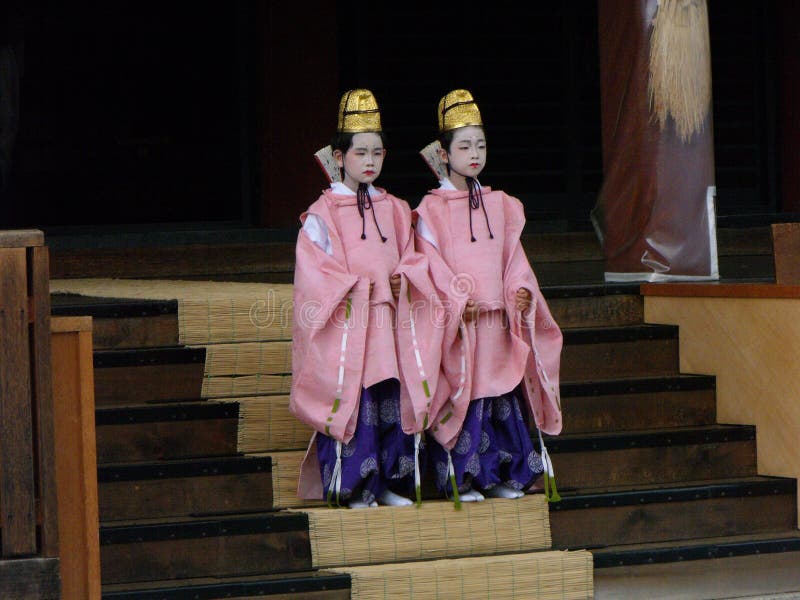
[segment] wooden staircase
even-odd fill
[[[677,327],[643,324],[643,303],[636,285],[602,283],[602,261],[584,234],[559,234],[528,239],[527,247],[553,314],[564,332],[561,384],[564,433],[546,440],[554,462],[562,501],[549,507],[553,549],[591,549],[595,568],[800,550],[796,513],[796,481],[757,475],[755,428],[716,423],[714,377],[680,373]],[[236,398],[202,399],[204,351],[178,345],[177,302],[53,295],[53,314],[91,314],[94,318],[97,441],[103,597],[111,599],[289,597],[321,599],[350,597],[350,577],[314,568],[306,514],[276,511],[294,504],[292,486],[304,445],[296,442],[282,447],[247,446],[245,454],[237,437],[242,408]],[[769,279],[767,248],[760,234],[728,234],[729,244],[721,246],[721,264],[739,279]],[[218,279],[285,282],[289,266],[276,270],[215,274]],[[120,260],[113,268],[129,277],[140,276],[129,261]],[[56,253],[53,271],[66,275],[73,262],[59,262]],[[191,276],[201,276],[199,263],[192,263]],[[266,397],[285,408],[285,397]],[[160,276],[180,278],[176,271]]]

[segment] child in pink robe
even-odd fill
[[[434,312],[441,309],[429,278],[427,260],[415,251],[410,209],[407,203],[372,185],[381,170],[385,151],[377,103],[369,90],[350,90],[341,99],[338,131],[331,148],[316,153],[332,184],[301,216],[302,227],[297,240],[294,287],[293,380],[290,397],[290,411],[315,430],[301,469],[298,496],[305,498],[327,498],[329,503],[357,508],[386,504],[396,506],[411,504],[410,495],[420,498],[420,435],[427,424],[440,363],[441,329],[434,324]]]
[[[428,257],[432,279],[448,311],[442,350],[442,373],[434,398],[430,428],[429,459],[435,467],[437,488],[458,501],[482,501],[484,496],[518,498],[535,484],[544,471],[545,493],[551,501],[557,498],[551,465],[540,433],[558,434],[561,429],[559,370],[562,335],[547,306],[519,239],[526,220],[521,202],[499,190],[481,186],[476,179],[486,163],[486,140],[478,108],[468,90],[454,90],[441,99],[439,106],[440,142],[430,145],[421,153],[440,180],[440,188],[429,191],[415,211],[417,249]],[[537,428],[541,453],[535,450],[529,433]]]

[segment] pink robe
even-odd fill
[[[442,354],[442,372],[433,403],[431,432],[445,448],[452,448],[461,429],[470,400],[511,392],[520,383],[534,422],[541,431],[550,434],[559,434],[562,428],[559,389],[560,356],[563,340],[560,329],[553,319],[525,253],[520,238],[525,222],[524,211],[520,200],[483,186],[483,200],[486,207],[492,239],[482,209],[472,210],[472,224],[477,242],[470,241],[468,192],[438,189],[425,196],[415,212],[421,226],[417,228],[417,249],[428,257],[432,279],[448,312],[444,330]],[[525,287],[532,295],[531,309],[524,316],[516,308],[516,291]],[[483,312],[475,322],[464,324],[461,318],[467,299],[472,299]],[[421,228],[433,237],[433,242],[419,233]]]
[[[315,430],[344,443],[352,440],[357,422],[361,389],[390,378],[399,378],[402,428],[408,434],[421,432],[428,423],[433,391],[438,381],[442,332],[435,320],[443,311],[430,279],[427,259],[415,251],[410,210],[407,203],[379,189],[372,197],[373,209],[365,211],[366,239],[361,239],[362,219],[357,210],[355,196],[337,194],[329,189],[301,216],[301,223],[313,214],[326,225],[331,255],[315,244],[303,230],[298,235],[294,284],[294,311],[292,356],[293,378],[289,405],[292,413]],[[313,436],[301,468],[298,495],[303,498],[322,498],[322,486]],[[389,280],[393,273],[401,274],[401,293],[397,303],[392,296]],[[371,214],[373,210],[386,241],[382,243]],[[371,299],[368,294],[371,280],[375,284]]]

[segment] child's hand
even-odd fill
[[[399,274],[393,274],[390,278],[390,283],[391,291],[393,296],[396,301],[399,297],[401,286],[401,278]]]
[[[518,310],[524,313],[530,308],[531,304],[532,297],[530,291],[525,288],[519,288],[516,293],[516,306]]]
[[[465,322],[470,322],[476,319],[478,314],[478,309],[473,300],[469,299],[466,303],[462,317]]]

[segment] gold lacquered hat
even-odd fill
[[[440,100],[438,108],[438,120],[440,133],[466,126],[483,126],[480,111],[471,94],[468,90],[462,89],[452,90]]]
[[[381,125],[380,114],[377,101],[371,91],[366,89],[354,89],[343,94],[340,102],[337,131],[341,133],[354,133],[373,132],[377,133],[382,131]]]

